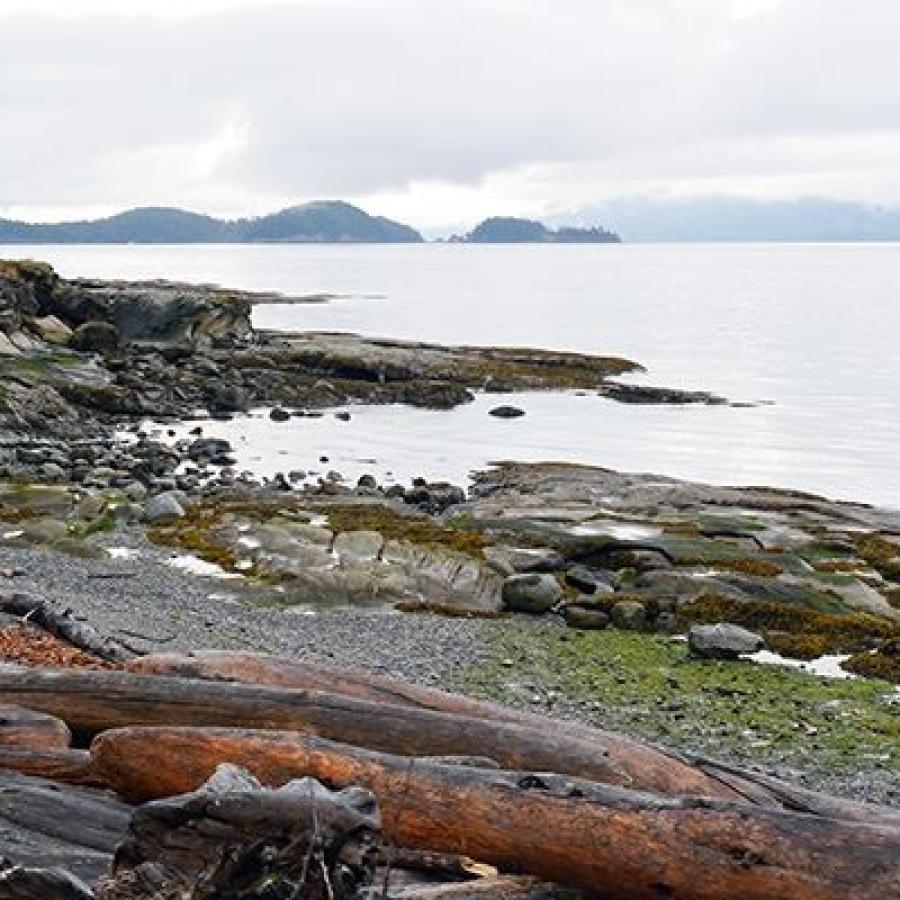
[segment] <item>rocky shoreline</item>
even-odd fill
[[[207,416],[233,417],[265,404],[276,422],[358,401],[447,408],[469,401],[474,391],[581,389],[627,403],[723,403],[712,394],[629,385],[614,378],[640,368],[628,360],[535,350],[436,346],[334,334],[275,335],[252,330],[252,306],[273,298],[206,286],[62,280],[41,263],[0,263],[0,609],[0,657],[30,666],[41,658],[18,611],[29,597],[75,622],[86,623],[132,654],[231,649],[351,666],[640,737],[687,753],[711,756],[835,794],[900,805],[900,512],[769,488],[728,488],[565,463],[497,464],[464,486],[418,479],[408,486],[382,486],[370,474],[353,483],[334,470],[315,479],[289,471],[265,480],[237,470],[233,447],[196,426],[185,439],[153,430]]]

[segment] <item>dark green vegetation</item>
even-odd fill
[[[891,702],[891,685],[877,681],[839,681],[787,669],[744,662],[723,662],[691,659],[686,644],[667,638],[613,630],[578,632],[549,625],[506,621],[500,625],[486,624],[483,632],[491,647],[488,659],[459,676],[459,686],[479,696],[503,702],[589,717],[603,727],[622,730],[690,752],[751,762],[816,770],[834,776],[893,770],[900,764],[900,717]]]
[[[315,243],[405,243],[422,241],[421,235],[412,228],[382,217],[373,217],[358,208],[344,202],[314,202],[293,207],[263,217],[226,221],[174,208],[139,208],[100,220],[46,224],[37,224],[0,220],[0,243],[250,243],[254,242]]]
[[[462,240],[468,243],[618,243],[622,240],[618,235],[601,227],[585,228],[566,227],[555,230],[549,229],[539,221],[510,217],[492,217],[483,221]]]

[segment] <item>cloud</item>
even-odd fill
[[[612,195],[664,189],[790,195],[813,191],[900,202],[900,103],[895,87],[899,73],[900,7],[887,0],[626,0],[169,0],[114,2],[103,0],[0,0],[0,123],[0,208],[38,212],[157,203],[188,205],[219,214],[242,214],[317,196],[359,198],[387,214],[401,214],[421,225],[457,221],[472,209],[540,214]]]

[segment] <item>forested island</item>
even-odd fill
[[[385,217],[371,215],[358,207],[344,201],[317,201],[290,207],[265,216],[227,220],[172,207],[145,207],[128,210],[102,219],[52,223],[33,223],[0,218],[0,244],[182,244],[261,243],[423,243],[422,233],[405,224]],[[620,243],[620,236],[601,227],[563,227],[553,230],[538,221],[507,217],[490,217],[464,236],[449,238],[453,243]]]
[[[512,217],[491,217],[481,222],[477,227],[462,238],[456,238],[455,242],[474,243],[620,243],[621,239],[619,235],[602,227],[562,227],[552,230],[539,221]]]
[[[155,244],[182,243],[416,243],[424,241],[421,234],[413,228],[387,218],[374,216],[348,203],[339,201],[320,201],[295,206],[261,217],[224,220],[176,208],[148,207],[130,210],[99,220],[62,223],[27,223],[0,219],[0,243],[132,243]]]

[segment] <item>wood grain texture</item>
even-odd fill
[[[108,732],[95,740],[92,752],[98,771],[123,794],[134,799],[173,795],[197,788],[224,761],[245,767],[265,783],[277,785],[306,774],[334,787],[357,785],[370,789],[379,800],[384,833],[401,845],[467,855],[501,868],[599,892],[610,900],[659,900],[662,896],[694,900],[878,900],[900,897],[900,829],[887,825],[845,821],[727,801],[654,795],[565,777],[446,766],[336,745],[309,735],[218,729],[130,729]]]

